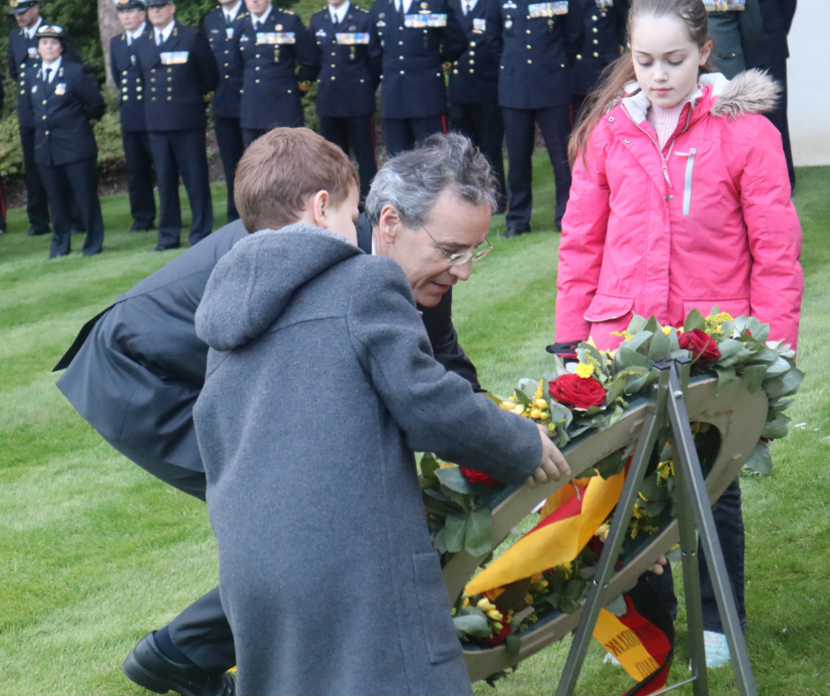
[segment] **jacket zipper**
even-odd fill
[[[684,192],[682,216],[688,216],[690,211],[692,180],[693,168],[696,151],[696,148],[692,147],[688,153],[684,153],[678,152],[677,155],[687,157]]]
[[[676,137],[672,141],[668,153],[664,156],[658,142],[643,128],[639,124],[635,122],[625,105],[623,105],[623,109],[630,121],[649,138],[657,150],[661,158],[661,167],[663,175],[669,187],[669,188],[674,189],[668,171],[668,157],[670,157]],[[686,124],[678,135],[683,134],[688,129],[692,111],[691,105],[687,115]],[[690,175],[687,164],[687,180]]]

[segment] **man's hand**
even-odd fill
[[[535,487],[537,483],[543,483],[547,481],[551,478],[557,481],[563,476],[568,478],[571,474],[569,466],[565,459],[557,447],[553,443],[550,438],[546,427],[539,425],[539,432],[542,443],[542,454],[540,465],[526,481],[526,485],[531,488]]]
[[[665,555],[661,555],[655,564],[649,568],[650,572],[656,575],[662,575],[664,571],[663,565],[664,566],[668,563]]]

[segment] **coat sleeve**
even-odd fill
[[[303,89],[302,85],[312,82],[319,75],[321,63],[315,37],[306,28],[299,17],[296,17],[294,29],[296,36],[296,49],[295,53],[298,66],[297,79],[301,86],[302,91],[307,91],[308,85]]]
[[[800,261],[802,230],[791,196],[787,168],[780,135],[776,128],[763,116],[754,116],[758,125],[753,141],[749,147],[740,177],[741,204],[753,261],[750,282],[750,310],[752,315],[770,326],[770,340],[785,340],[796,349],[804,281]]]
[[[458,59],[467,50],[468,42],[466,35],[455,13],[446,0],[442,4],[441,12],[447,14],[447,25],[442,29],[441,50],[441,63],[452,63]]]
[[[206,96],[215,91],[219,83],[219,74],[218,65],[207,38],[201,31],[197,30],[197,33],[194,39],[193,46],[194,59],[198,70],[202,94]]]
[[[744,53],[751,53],[755,51],[761,39],[763,31],[763,25],[760,7],[759,0],[745,0],[745,10],[739,13],[739,25],[741,36],[741,42]]]
[[[582,2],[571,2],[571,8],[564,16],[564,44],[566,52],[571,63],[575,62],[575,57],[579,52],[582,45],[584,28],[583,13],[583,7]]]
[[[91,121],[99,121],[105,112],[105,103],[98,85],[95,78],[84,68],[81,72],[77,88],[81,100],[83,105],[86,117]]]
[[[585,159],[580,152],[574,167],[569,201],[563,221],[563,231],[559,249],[559,262],[557,278],[556,319],[556,342],[572,342],[586,340],[590,334],[590,324],[584,317],[597,290],[603,259],[610,207],[610,191],[605,174],[605,147],[595,142],[596,129],[586,148]]]
[[[501,12],[498,4],[498,0],[487,0],[485,17],[486,19],[486,27],[484,39],[499,61],[501,61],[504,45],[501,22]]]
[[[477,372],[475,367],[460,345],[452,321],[451,313],[452,299],[452,289],[442,297],[440,302],[434,307],[418,307],[422,312],[422,317],[432,348],[435,359],[448,371],[454,372],[470,382],[476,392],[482,391],[477,378]]]
[[[538,429],[533,422],[498,408],[489,398],[474,393],[469,382],[446,370],[433,359],[427,334],[415,308],[411,290],[404,274],[395,262],[385,257],[370,257],[356,280],[348,312],[349,329],[357,356],[390,414],[405,435],[407,444],[413,451],[430,451],[447,460],[482,471],[506,483],[522,482],[538,466],[541,456],[541,443]]]

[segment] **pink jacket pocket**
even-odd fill
[[[631,314],[634,303],[634,298],[621,297],[603,294],[598,292],[595,295],[587,311],[585,312],[584,319],[590,322],[603,322],[616,319],[626,318]]]

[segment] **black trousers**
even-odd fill
[[[234,198],[234,182],[236,167],[245,149],[239,118],[230,118],[214,116],[214,127],[226,182],[227,194],[227,222],[230,223],[240,218],[236,208]]]
[[[786,60],[757,66],[761,70],[766,71],[781,87],[781,93],[772,111],[764,114],[776,127],[781,134],[783,147],[786,160],[791,188],[795,187],[796,178],[794,168],[788,123],[787,72]]]
[[[179,246],[182,226],[178,184],[180,173],[188,196],[192,215],[189,240],[193,246],[211,233],[213,224],[213,214],[206,154],[206,136],[204,128],[174,131],[155,131],[148,134],[157,177],[161,212],[159,226],[158,246],[162,248],[175,248]]]
[[[447,133],[447,120],[444,114],[435,115],[419,118],[396,119],[384,118],[384,132],[388,157],[393,157],[401,152],[411,149],[431,135],[438,133]]]
[[[38,164],[40,177],[45,188],[51,211],[53,232],[50,250],[50,258],[70,254],[71,220],[73,199],[77,206],[84,226],[87,232],[82,252],[84,256],[90,256],[101,252],[104,236],[104,228],[97,188],[98,183],[97,170],[97,156],[92,156],[81,160],[59,165],[48,165]]]
[[[506,209],[507,195],[502,147],[505,133],[504,122],[501,108],[497,102],[485,104],[451,104],[449,108],[450,128],[466,136],[479,148],[492,165],[499,188],[499,211]]]
[[[567,145],[571,130],[570,104],[534,110],[502,107],[505,126],[508,155],[508,200],[507,227],[529,231],[532,209],[532,158],[535,136],[535,122],[539,125],[554,171],[556,195],[555,224],[559,229],[566,209],[571,181],[571,174],[567,156]]]
[[[48,230],[50,223],[50,218],[46,190],[42,181],[39,169],[35,159],[35,128],[20,128],[20,136],[24,157],[26,192],[27,190],[27,215],[31,226],[37,232],[44,232]]]
[[[200,668],[213,673],[225,672],[236,664],[235,647],[232,631],[221,604],[219,588],[217,587],[198,599],[185,609],[168,624],[169,635],[174,645]],[[204,473],[190,470],[163,461],[147,459],[140,453],[108,440],[112,446],[154,476],[177,489],[204,501],[206,492],[206,477]]]
[[[260,137],[271,130],[269,129],[261,129],[241,128],[242,132],[244,148],[247,149],[253,141]]]
[[[130,207],[134,230],[145,230],[151,228],[156,216],[156,208],[154,196],[154,187],[153,164],[148,135],[146,131],[122,131],[122,141],[124,149]]]
[[[377,172],[377,163],[374,144],[374,118],[370,115],[347,117],[320,117],[320,123],[321,133],[325,139],[337,145],[348,155],[351,147],[358,163],[358,170],[360,182],[360,201],[364,202],[369,192],[371,182]]]

